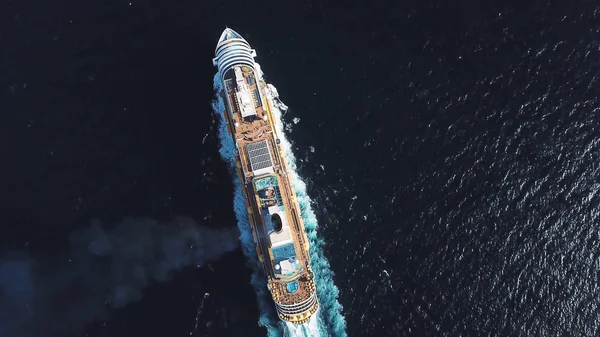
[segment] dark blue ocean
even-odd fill
[[[127,0],[92,1],[57,0],[20,2],[4,0],[0,8],[0,337],[267,336],[267,329],[258,326],[261,313],[248,265],[238,242],[231,174],[219,153],[219,122],[212,110],[214,69],[211,62],[218,36],[226,25],[241,33],[256,50],[267,81],[277,88],[281,101],[289,107],[282,118],[318,222],[317,233],[337,287],[348,336],[598,336],[600,332],[600,78],[600,9],[594,1],[509,1],[300,3]]]

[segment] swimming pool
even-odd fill
[[[297,281],[293,281],[295,282],[291,282],[286,285],[287,291],[291,293],[295,293],[298,290],[299,286]]]

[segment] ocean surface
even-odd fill
[[[218,121],[212,112],[214,69],[211,62],[217,38],[226,25],[241,33],[256,50],[267,82],[273,84],[288,109],[283,115],[284,125],[318,223],[317,233],[337,287],[348,336],[592,336],[600,335],[600,195],[600,10],[593,1],[394,2],[333,4],[195,1],[52,1],[0,3],[0,136],[0,335],[4,337],[134,336],[267,336],[267,329],[257,326],[261,315],[248,264],[235,238],[234,183],[219,153]]]

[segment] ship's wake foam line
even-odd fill
[[[213,111],[220,116],[219,137],[221,142],[220,155],[231,166],[234,183],[234,207],[240,232],[240,238],[244,252],[253,271],[251,283],[256,290],[261,314],[259,324],[266,327],[270,337],[279,336],[332,336],[347,337],[345,330],[345,320],[342,314],[342,307],[337,300],[339,292],[333,281],[333,275],[328,262],[324,256],[322,247],[324,243],[317,235],[317,219],[311,207],[311,201],[306,192],[306,185],[299,177],[296,170],[296,161],[291,149],[291,143],[285,138],[281,116],[288,108],[280,101],[276,88],[268,84],[266,90],[267,98],[272,109],[276,131],[280,138],[292,180],[292,186],[295,191],[310,244],[311,266],[315,276],[315,281],[320,307],[316,315],[307,323],[299,327],[292,324],[284,324],[277,318],[269,292],[266,287],[267,281],[257,257],[247,212],[244,202],[241,183],[235,172],[234,150],[235,146],[232,138],[227,131],[223,113],[225,109],[224,103],[219,93],[222,89],[221,79],[218,73],[214,76],[214,88],[217,93],[217,98],[213,103]],[[255,64],[258,77],[262,78],[261,65]]]

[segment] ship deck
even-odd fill
[[[230,131],[238,145],[239,151],[241,170],[240,174],[247,179],[253,177],[249,158],[245,150],[245,145],[255,143],[266,140],[273,160],[273,169],[282,181],[279,186],[286,211],[293,239],[298,262],[302,267],[298,274],[285,279],[277,279],[274,274],[272,262],[273,256],[268,246],[269,238],[261,218],[261,207],[257,199],[252,184],[244,184],[245,191],[252,225],[254,229],[258,246],[263,259],[263,264],[271,283],[271,290],[278,303],[287,304],[292,304],[300,302],[314,293],[314,286],[308,273],[309,262],[308,245],[295,194],[291,187],[291,179],[287,173],[288,169],[282,153],[276,143],[273,121],[268,105],[264,108],[262,102],[255,101],[256,117],[248,118],[242,118],[231,80],[225,80],[226,88],[225,94],[230,106],[233,110],[230,116],[226,111],[225,115],[228,120]],[[297,290],[291,294],[286,288],[291,278],[298,282]],[[249,87],[251,91],[258,89],[258,81]]]

